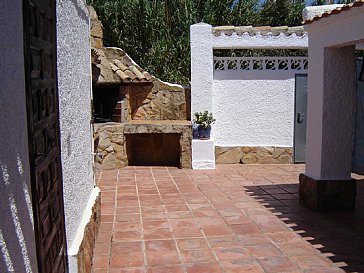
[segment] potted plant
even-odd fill
[[[194,114],[195,118],[194,122],[198,125],[199,139],[210,139],[211,125],[212,124],[216,121],[213,117],[212,113],[207,112],[209,111],[205,111],[203,112],[197,112]]]

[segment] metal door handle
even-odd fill
[[[306,115],[299,113],[297,113],[297,123],[302,123],[303,121],[303,117]]]

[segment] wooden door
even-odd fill
[[[67,263],[62,180],[60,152],[59,125],[56,55],[56,13],[55,0],[23,0],[24,12],[25,60],[28,126],[28,131],[32,188],[32,196],[37,253],[38,269],[40,273],[58,273],[67,272]]]

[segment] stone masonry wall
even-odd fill
[[[91,46],[95,48],[102,48],[103,46],[103,27],[101,22],[100,19],[99,21],[95,9],[91,6],[86,7],[88,8],[90,16],[90,28],[91,42]]]
[[[180,168],[191,168],[192,149],[191,148],[192,130],[191,125],[167,123],[155,124],[140,124],[118,123],[109,123],[99,124],[94,124],[95,158],[95,171],[110,170],[128,166],[128,155],[126,149],[126,134],[151,134],[153,133],[176,134],[176,133],[181,135],[180,143],[181,151]]]
[[[100,192],[92,209],[92,214],[91,218],[89,222],[85,228],[84,236],[77,256],[78,264],[78,273],[87,273],[91,272],[93,254],[95,243],[96,237],[98,232],[99,226],[101,219],[101,194]]]
[[[95,156],[95,167],[96,171],[106,170],[120,168],[128,166],[128,163],[126,151],[126,146],[124,132],[124,128],[125,124],[121,123],[108,123],[104,124],[95,124],[94,127]]]
[[[180,145],[181,149],[180,162],[180,168],[191,168],[192,148],[191,150],[192,129],[190,123],[187,121],[183,122],[179,121],[171,122],[167,122],[162,122],[158,124],[144,124],[140,121],[138,124],[122,123],[116,123],[94,124],[95,157],[95,170],[98,171],[121,168],[128,166],[128,157],[126,147],[126,134],[150,134],[154,133],[173,134],[181,134]]]
[[[155,79],[152,86],[148,85],[143,85],[129,84],[124,90],[126,98],[130,101],[129,114],[128,112],[129,120],[187,120],[187,112],[186,93],[184,89],[180,86],[164,83],[157,79]]]
[[[215,146],[215,156],[217,164],[236,164],[240,163],[247,164],[287,164],[292,163],[292,147],[228,147],[223,147]]]

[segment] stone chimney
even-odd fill
[[[95,10],[92,6],[88,6],[88,8],[90,15],[90,27],[91,43],[91,47],[94,48],[102,48],[103,46],[103,27],[101,22],[98,18],[97,14]]]

